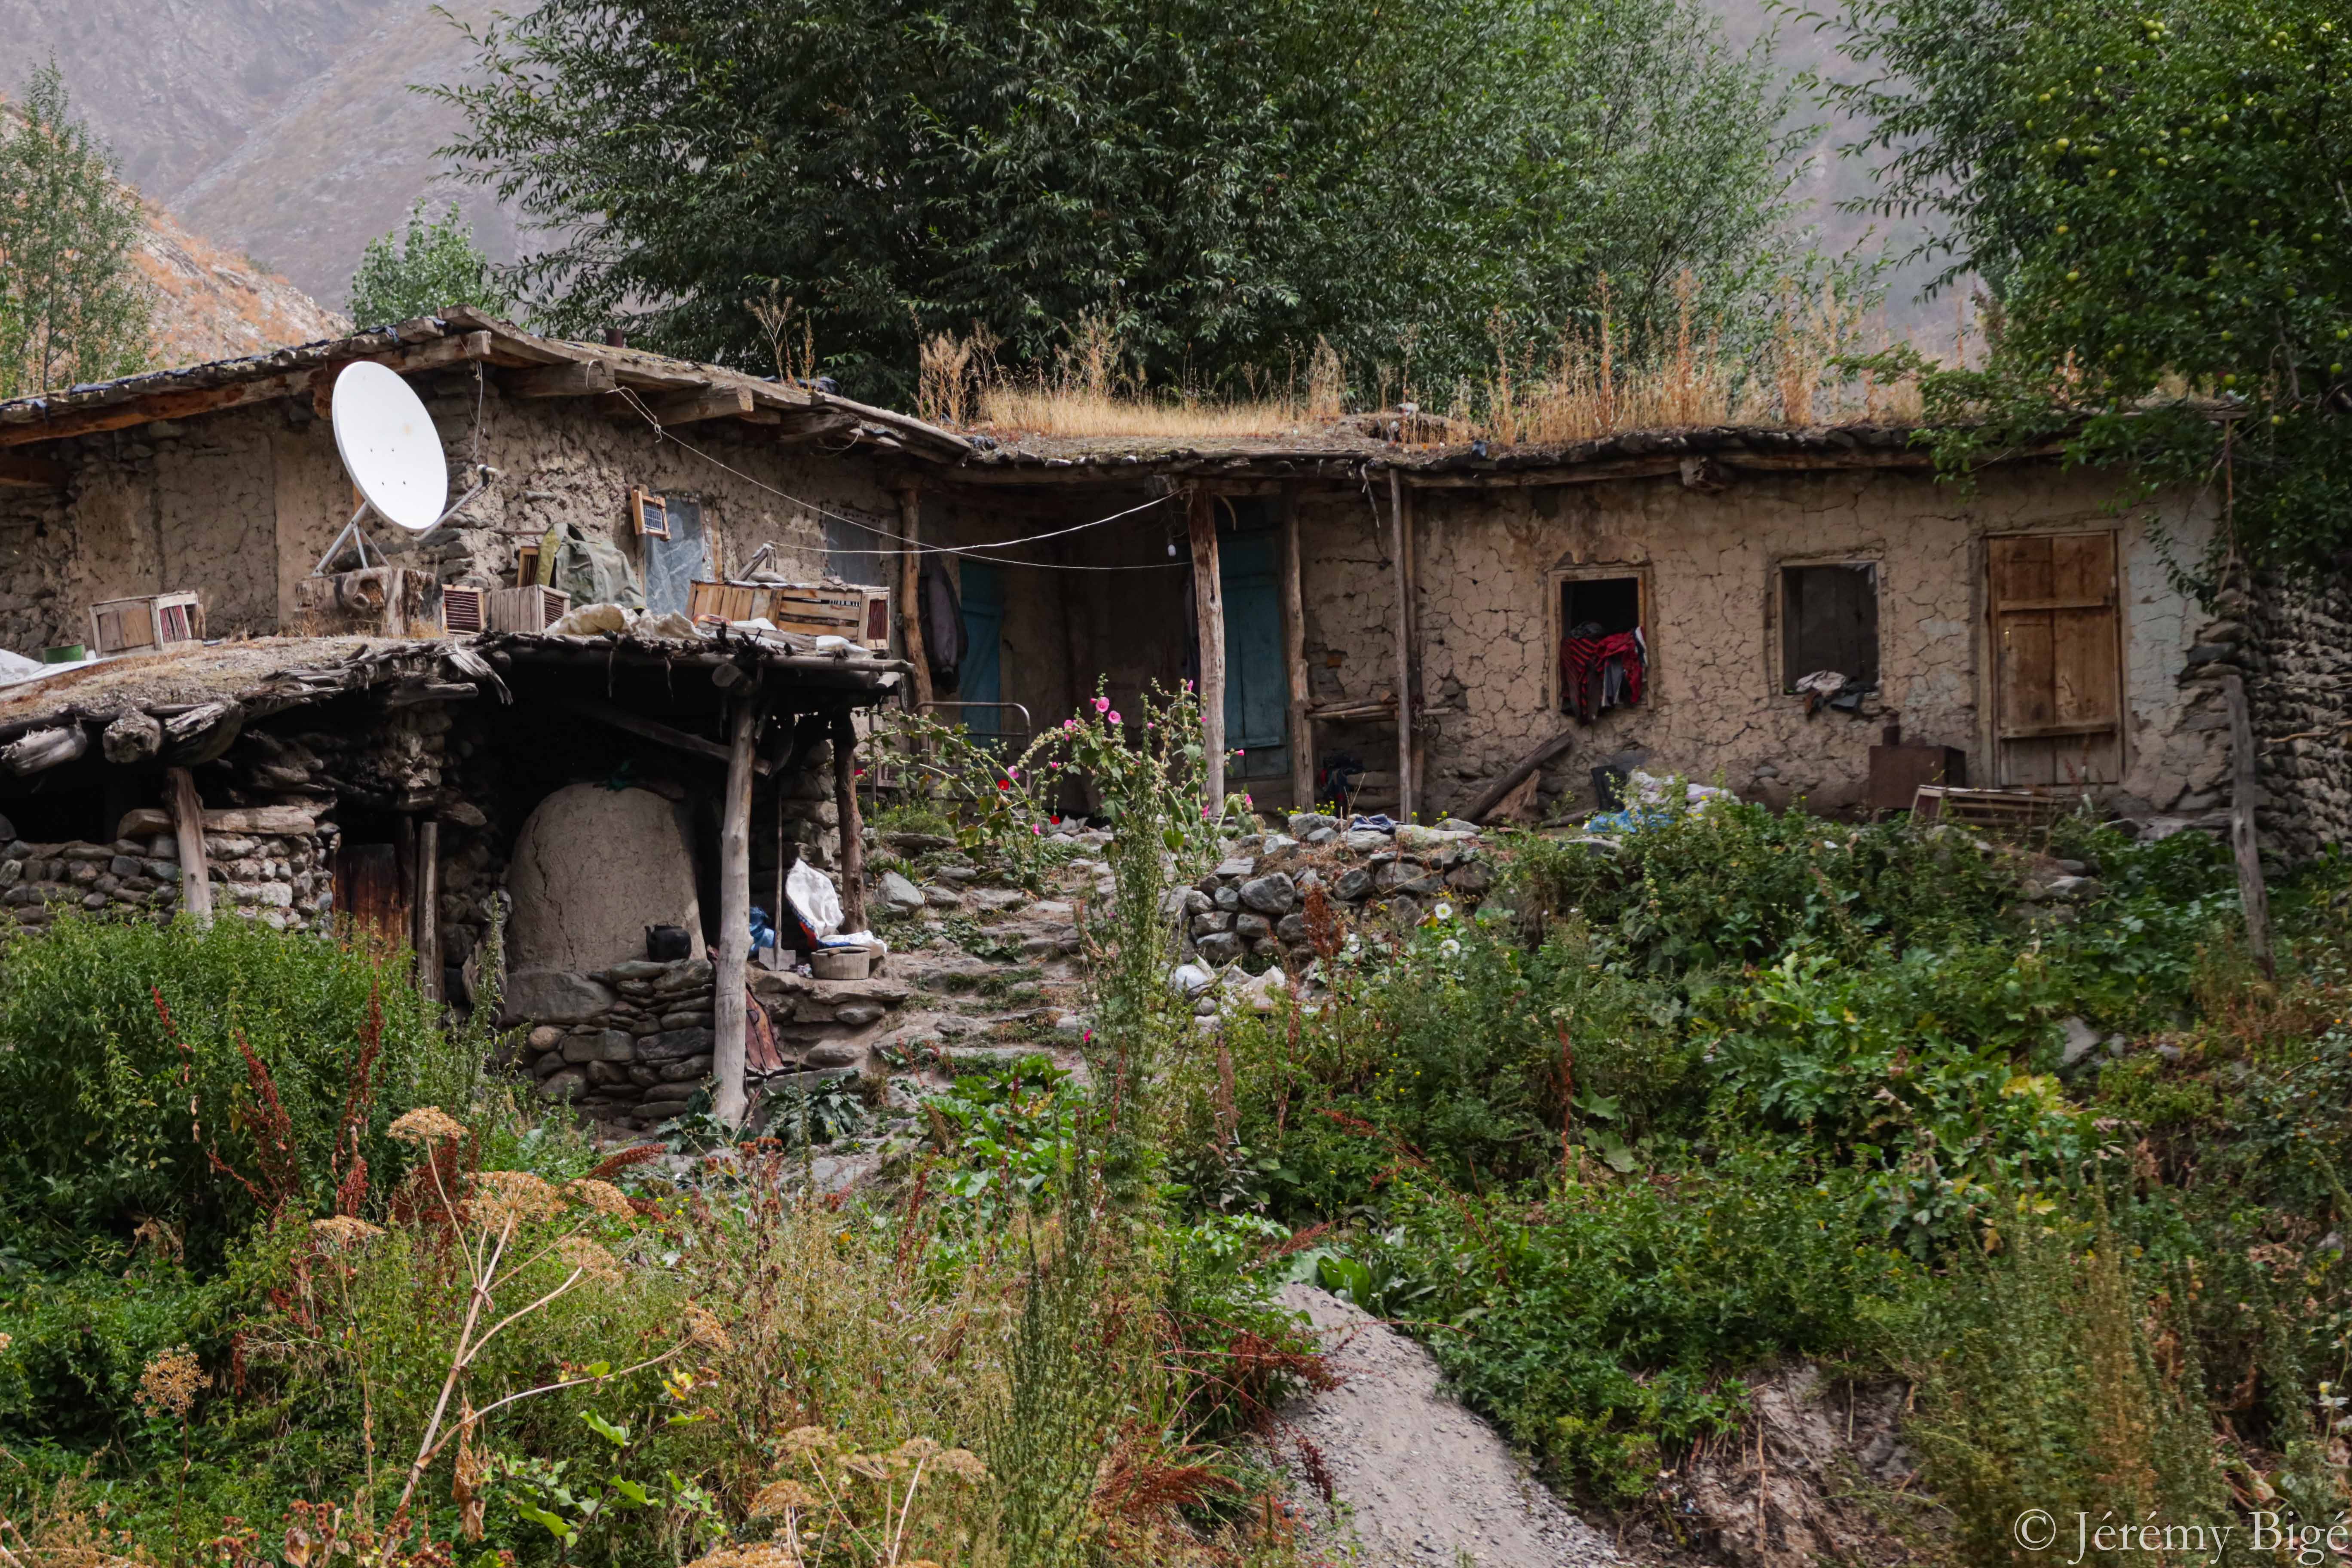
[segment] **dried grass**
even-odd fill
[[[995,341],[977,327],[970,336],[936,333],[922,345],[919,400],[924,417],[1009,438],[1123,438],[1160,441],[1327,437],[1349,410],[1350,387],[1377,386],[1376,407],[1404,416],[1402,438],[1411,445],[1554,446],[1634,431],[1734,425],[1796,428],[1852,422],[1912,422],[1922,413],[1916,376],[1885,377],[1847,365],[1895,345],[1860,301],[1841,298],[1832,283],[1812,296],[1785,279],[1763,342],[1740,350],[1727,346],[1720,328],[1699,320],[1700,279],[1686,271],[1675,283],[1679,308],[1674,340],[1661,351],[1631,362],[1604,282],[1596,327],[1565,335],[1547,349],[1516,342],[1508,321],[1495,321],[1496,363],[1482,379],[1460,378],[1444,395],[1443,414],[1413,385],[1410,341],[1399,363],[1355,375],[1329,342],[1318,337],[1303,367],[1246,376],[1244,395],[1222,397],[1145,384],[1105,316],[1081,317],[1051,370],[1015,375],[997,363]],[[1963,325],[1952,351],[1964,360],[1969,347]]]

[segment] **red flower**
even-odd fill
[[[997,786],[1001,791],[1007,790],[1011,787],[1009,780],[1000,780]]]

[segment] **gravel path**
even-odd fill
[[[1439,1391],[1439,1369],[1426,1350],[1326,1291],[1292,1284],[1280,1296],[1286,1304],[1307,1313],[1331,1356],[1339,1388],[1299,1399],[1285,1409],[1276,1437],[1284,1464],[1300,1478],[1301,1512],[1344,1542],[1352,1530],[1365,1568],[1453,1568],[1465,1559],[1485,1568],[1576,1568],[1622,1562],[1607,1539],[1570,1514],[1546,1487],[1529,1477],[1486,1423]],[[1307,1477],[1314,1468],[1300,1454],[1299,1437],[1313,1447],[1340,1505],[1336,1520]]]

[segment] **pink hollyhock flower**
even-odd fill
[[[1109,708],[1109,700],[1107,697],[1098,696],[1092,700],[1096,710],[1098,714],[1105,713]]]
[[[1110,710],[1106,715],[1108,722],[1115,725],[1122,722],[1119,713],[1115,710]]]

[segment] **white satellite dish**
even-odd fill
[[[428,531],[478,496],[496,469],[478,465],[475,487],[452,505],[449,501],[446,461],[439,437],[420,398],[402,376],[379,362],[361,361],[345,365],[333,383],[331,417],[339,455],[363,502],[321,558],[316,571],[322,575],[348,541],[356,548],[362,569],[369,564],[367,545],[359,523],[369,510],[411,533]]]
[[[362,361],[344,366],[333,384],[331,418],[340,458],[367,506],[387,521],[412,532],[428,530],[440,521],[448,500],[447,469],[439,437],[421,400],[402,376],[380,363]]]

